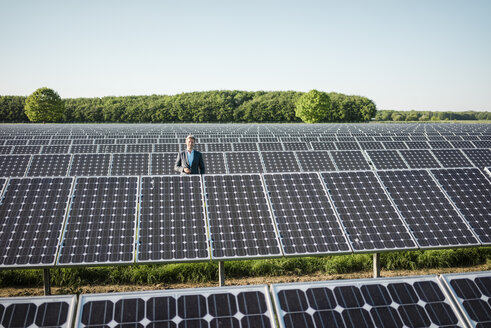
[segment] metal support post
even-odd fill
[[[51,295],[51,291],[50,274],[50,269],[44,269],[43,275],[44,281],[44,295]]]
[[[220,287],[225,286],[225,276],[224,263],[223,261],[219,261],[218,265],[219,265],[218,269],[219,277],[219,285]]]
[[[373,256],[373,277],[375,278],[379,278],[380,276],[380,253],[374,253]]]

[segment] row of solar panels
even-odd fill
[[[241,143],[208,143],[196,144],[195,149],[203,152],[224,151],[277,151],[320,150],[359,150],[410,149],[464,149],[491,148],[491,140],[484,141],[432,141],[428,142],[424,141],[387,141],[381,142],[377,141],[355,142],[332,142],[328,141],[318,142],[271,142],[255,143],[251,142]],[[82,153],[108,153],[141,152],[149,153],[154,152],[176,152],[185,149],[184,143],[180,144],[176,143],[172,144],[138,144],[114,144],[110,145],[106,144],[100,145],[91,144],[63,145],[14,145],[0,146],[0,154],[59,154]]]
[[[368,252],[491,245],[491,182],[478,168],[453,169],[262,174],[118,177],[34,178],[20,178],[0,179],[0,186],[4,186],[0,208],[0,267],[7,268],[118,264],[194,261],[253,258],[264,257],[342,254],[354,252]]]
[[[236,143],[293,142],[381,142],[407,141],[408,142],[433,142],[440,141],[455,142],[474,141],[479,142],[491,140],[491,135],[399,135],[369,136],[365,135],[361,136],[341,135],[312,135],[306,134],[297,136],[289,134],[284,136],[268,135],[238,135],[234,136],[227,134],[225,135],[211,135],[195,136],[197,143]],[[26,136],[22,135],[17,137],[0,137],[0,145],[73,145],[94,144],[98,145],[131,144],[184,144],[186,136],[180,137],[159,137],[139,136],[117,138],[113,137],[95,136],[72,137],[58,138],[51,136]]]
[[[90,294],[44,297],[16,298],[0,298],[0,322],[3,327],[58,327],[62,328],[81,327],[214,327],[286,328],[330,327],[490,327],[491,320],[491,272],[480,273],[448,274],[437,276],[427,276],[311,282],[251,286],[230,286],[224,287],[101,294]]]
[[[441,149],[423,150],[378,150],[356,151],[311,151],[217,152],[207,152],[203,154],[207,174],[246,173],[302,172],[399,169],[473,167],[483,168],[491,165],[491,149]],[[177,153],[168,153],[69,154],[15,155],[0,155],[0,176],[6,177],[41,176],[68,176],[149,175],[178,174],[174,169]]]

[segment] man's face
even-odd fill
[[[189,139],[186,139],[187,150],[192,151],[194,147],[195,143],[195,140],[191,138],[187,138]]]

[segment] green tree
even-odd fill
[[[327,93],[314,90],[312,90],[307,93],[299,97],[295,104],[296,108],[295,112],[296,116],[302,119],[302,121],[309,123],[316,123],[321,121],[325,118],[329,111],[331,106],[329,95]]]
[[[25,112],[30,121],[35,122],[52,122],[61,121],[64,117],[64,103],[56,91],[46,87],[36,89],[26,100],[25,107]]]

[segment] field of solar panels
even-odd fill
[[[332,255],[489,246],[491,241],[491,124],[202,124],[130,125],[116,124],[24,125],[0,125],[0,269],[44,268],[215,261]],[[70,325],[70,313],[78,313],[75,321],[78,326],[139,323],[165,326],[230,327],[323,327],[326,322],[336,322],[343,326],[403,326],[469,326],[480,322],[491,326],[491,272],[471,274],[342,281],[243,287],[168,291],[164,293],[97,295],[59,301],[54,307],[49,299],[36,301],[31,318],[37,326]],[[197,138],[196,149],[203,153],[207,174],[183,176],[174,171],[174,163],[188,133]],[[0,298],[0,322],[16,319],[15,313],[25,313],[26,309]],[[39,304],[54,311],[58,319],[67,314],[64,322],[38,317]],[[149,311],[156,306],[165,308],[165,314]],[[102,314],[99,307],[102,301],[110,310]]]

